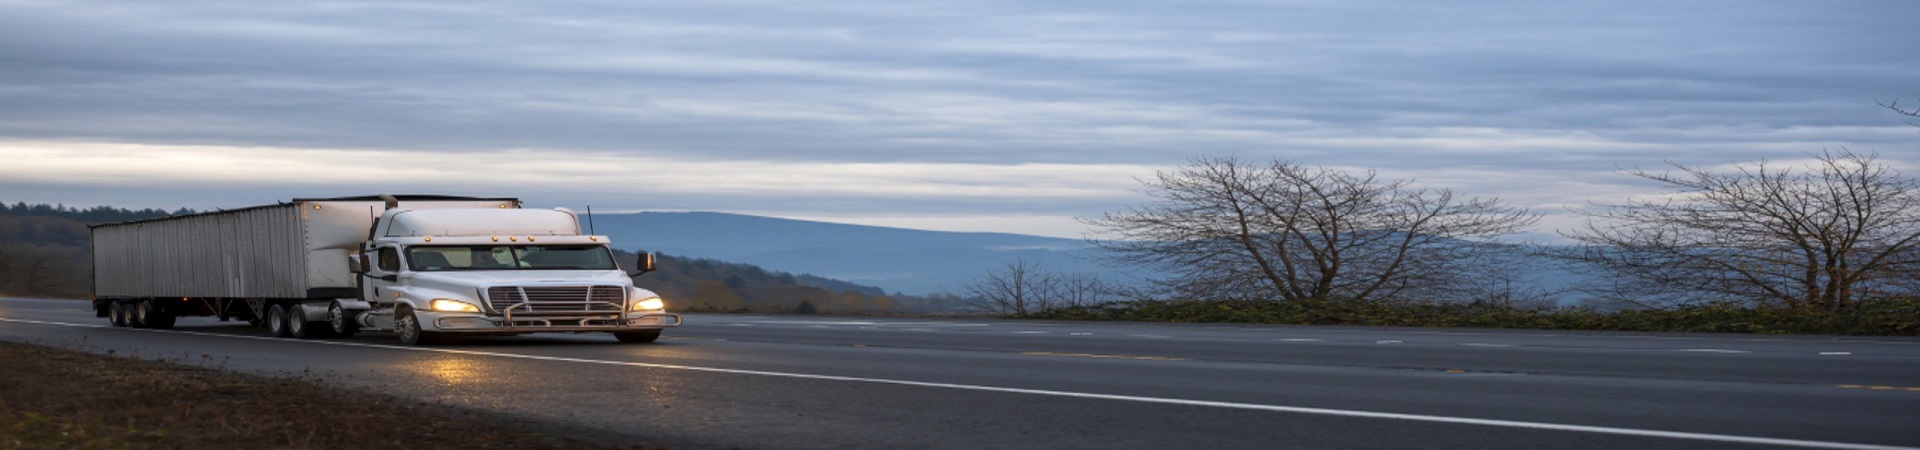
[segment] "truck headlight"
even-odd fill
[[[449,299],[434,299],[429,303],[429,308],[436,311],[451,312],[479,312],[479,308],[475,305],[464,301]]]
[[[660,310],[664,309],[664,302],[659,296],[652,296],[633,303],[632,302],[631,311],[639,311]]]

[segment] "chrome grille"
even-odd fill
[[[489,287],[486,292],[489,305],[496,311],[503,311],[512,306],[512,315],[580,314],[585,313],[620,313],[625,291],[621,286],[604,286],[499,286]]]

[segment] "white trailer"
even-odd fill
[[[528,210],[513,198],[378,196],[294,200],[278,204],[92,227],[95,310],[116,326],[169,328],[177,316],[206,316],[247,321],[282,337],[349,337],[362,330],[394,331],[405,344],[426,343],[457,335],[507,335],[541,332],[607,332],[624,342],[650,342],[680,321],[653,292],[633,287],[630,276],[614,263],[607,237],[581,234],[578,217],[568,210]],[[636,265],[641,274],[652,269],[652,256],[642,254]]]

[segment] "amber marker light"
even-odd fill
[[[597,242],[597,237],[589,236],[590,241]]]
[[[432,240],[433,239],[429,236],[423,238],[424,242],[426,242],[430,243]]]
[[[314,204],[312,207],[312,209],[317,210],[322,209],[322,206],[318,204]]]
[[[497,236],[495,236],[491,238],[493,242],[498,242],[498,240],[499,240]]]
[[[515,237],[510,237],[510,241],[513,242],[517,242],[519,238]]]
[[[531,236],[529,236],[528,239],[529,242],[535,242],[535,238]]]

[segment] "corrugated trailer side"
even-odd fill
[[[98,226],[93,228],[93,258],[95,265],[95,296],[103,298],[145,298],[178,297],[243,299],[302,298],[308,296],[307,257],[303,231],[296,204],[281,204],[221,212]]]

